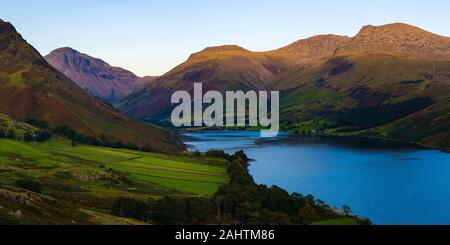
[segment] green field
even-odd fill
[[[97,210],[109,210],[116,199],[122,196],[143,200],[150,198],[157,199],[165,195],[178,196],[212,196],[220,186],[228,182],[228,176],[226,172],[227,160],[203,156],[197,157],[189,153],[180,153],[180,155],[170,155],[144,152],[121,149],[113,149],[91,146],[72,146],[68,140],[54,140],[43,143],[29,143],[4,139],[0,139],[0,196],[5,195],[6,199],[0,197],[0,218],[2,213],[8,211],[7,217],[18,210],[28,213],[29,220],[24,223],[42,222],[39,216],[35,215],[33,209],[23,208],[23,203],[17,203],[17,196],[26,193],[26,198],[31,198],[30,194],[38,196],[30,202],[44,210],[48,208],[43,202],[32,203],[43,197],[54,198],[61,201],[57,205],[70,206],[70,212],[76,213],[76,220],[82,219],[81,223],[88,223],[85,218],[94,223],[129,223],[133,221],[116,220]],[[42,193],[32,193],[16,186],[17,181],[22,179],[32,179],[42,185]],[[59,223],[55,217],[49,218],[49,223]]]
[[[109,168],[126,173],[131,180],[146,183],[159,185],[179,191],[191,194],[202,195],[211,195],[222,185],[227,182],[227,175],[225,169],[226,161],[219,159],[201,159],[181,157],[119,149],[109,149],[89,146],[69,147],[71,148],[62,147],[54,149],[53,152],[70,157],[73,157],[95,162]]]
[[[220,185],[226,183],[228,177],[225,169],[226,161],[221,159],[207,158],[203,157],[197,158],[188,155],[180,156],[172,156],[160,154],[118,149],[112,149],[90,146],[70,146],[69,142],[63,141],[52,141],[44,143],[28,143],[6,140],[0,140],[0,167],[16,170],[11,174],[29,174],[33,177],[53,177],[49,175],[56,171],[85,172],[96,171],[93,169],[109,169],[116,170],[124,174],[132,181],[141,182],[145,184],[155,184],[188,194],[203,195],[212,195]]]

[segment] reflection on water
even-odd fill
[[[338,138],[300,138],[285,134],[273,139],[265,139],[259,138],[259,132],[229,131],[231,132],[209,132],[185,133],[185,143],[189,145],[191,150],[205,151],[209,149],[221,149],[231,153],[242,149],[255,161],[251,163],[250,170],[257,183],[269,185],[277,185],[290,191],[305,194],[311,194],[338,208],[344,204],[350,205],[355,213],[370,218],[375,224],[450,224],[450,154],[441,151],[419,148],[414,146],[373,140]]]

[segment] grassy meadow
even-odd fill
[[[227,161],[223,159],[201,156],[188,153],[177,155],[170,155],[121,149],[112,149],[85,145],[73,146],[70,141],[62,139],[49,141],[42,143],[26,142],[4,139],[0,139],[0,197],[0,222],[4,219],[11,219],[15,222],[32,223],[65,223],[69,222],[80,223],[95,223],[132,224],[136,221],[123,219],[110,215],[109,210],[118,197],[128,197],[145,201],[150,198],[157,199],[166,195],[175,196],[206,197],[212,196],[220,186],[228,182],[228,176],[226,172]],[[17,186],[17,182],[24,179],[31,179],[40,184],[40,193],[32,192]],[[54,211],[57,206],[59,210],[67,210],[61,213],[60,220]],[[47,217],[39,212],[52,213]],[[51,205],[46,205],[46,199]]]

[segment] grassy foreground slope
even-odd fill
[[[4,139],[0,139],[0,223],[37,224],[139,224],[135,220],[116,217],[108,214],[117,198],[123,196],[145,201],[150,198],[157,199],[163,196],[211,196],[219,187],[227,182],[228,178],[225,168],[227,162],[223,159],[204,157],[196,157],[191,155],[175,156],[118,149],[112,149],[89,146],[72,146],[68,140],[54,140],[43,143],[29,143]]]

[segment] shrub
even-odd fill
[[[140,151],[147,152],[152,152],[153,150],[151,146],[150,145],[146,145],[142,147],[141,146]]]
[[[240,159],[246,162],[248,162],[250,160],[247,156],[243,150],[239,150],[241,151],[237,151],[234,155],[230,156],[230,157],[229,161],[233,161],[237,159]]]
[[[148,214],[148,207],[146,203],[145,202],[129,198],[121,197],[116,200],[116,201],[113,206],[112,210],[112,214],[122,217],[128,217],[137,219],[143,221],[147,220],[149,215]]]
[[[57,126],[53,131],[54,133],[68,138],[75,141],[80,142],[82,141],[83,135],[76,131],[72,129],[68,126],[67,125],[63,125],[61,126]]]
[[[18,187],[34,192],[38,193],[42,193],[42,185],[38,182],[32,179],[28,178],[24,179],[16,180],[15,185]]]
[[[64,171],[59,171],[55,173],[55,176],[56,178],[66,180],[71,178],[72,176],[70,172]]]
[[[45,129],[49,129],[48,124],[46,121],[43,121],[41,120],[28,117],[25,121],[25,122],[38,128]]]
[[[43,142],[48,140],[51,139],[52,135],[49,131],[43,130],[39,130],[38,132],[37,130],[34,140],[38,142]]]
[[[132,150],[138,150],[139,149],[138,146],[132,143],[127,143],[124,148]]]
[[[33,136],[30,132],[26,132],[23,137],[23,140],[27,142],[29,142],[33,141],[34,137]]]
[[[201,157],[201,152],[198,150],[197,149],[194,153],[194,156],[197,157]]]
[[[2,129],[0,129],[0,138],[5,138],[5,131]]]
[[[16,137],[16,135],[14,131],[12,130],[8,130],[7,135],[6,133],[6,138],[11,139],[15,139]]]
[[[119,149],[124,148],[125,144],[121,141],[118,141],[113,143],[109,146],[112,148],[116,148]]]
[[[217,150],[213,149],[208,151],[205,153],[206,156],[213,157],[228,159],[229,159],[230,156],[222,150]]]

